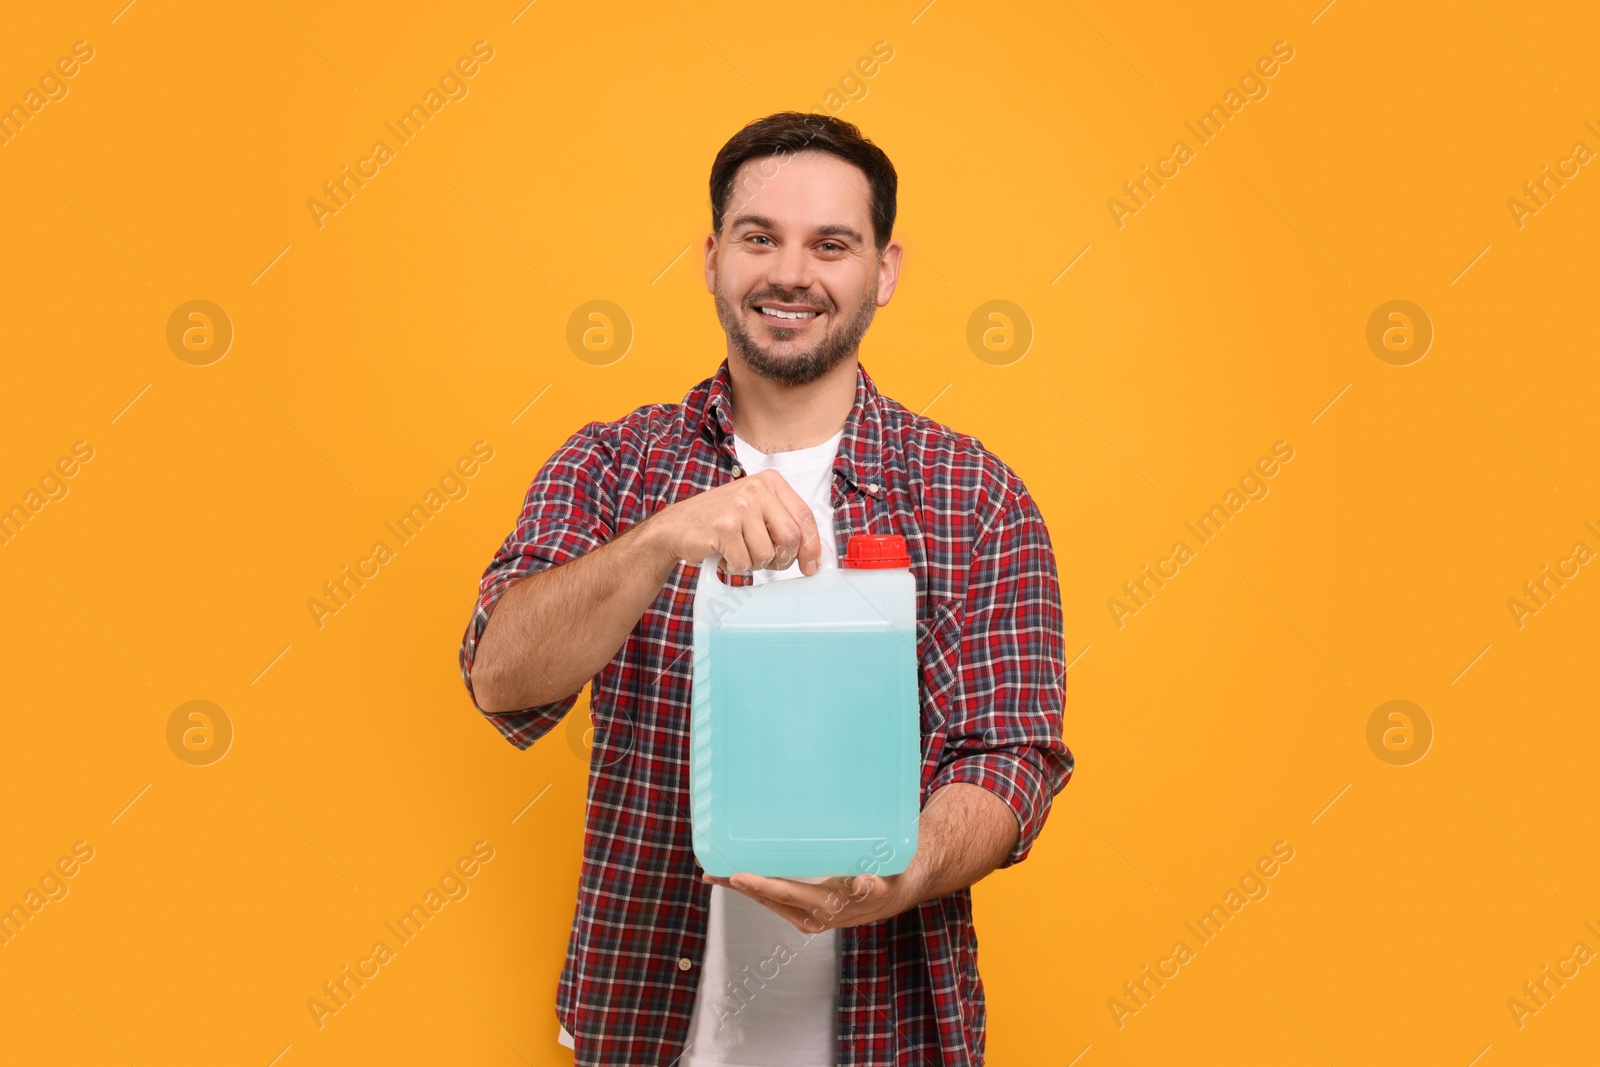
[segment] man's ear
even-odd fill
[[[718,242],[716,233],[710,233],[707,238],[704,248],[704,270],[705,280],[708,292],[715,293],[715,277]]]
[[[879,259],[878,270],[878,282],[876,300],[877,306],[882,307],[888,304],[897,286],[899,273],[903,252],[903,245],[897,240],[891,239]]]

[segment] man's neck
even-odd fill
[[[754,373],[739,355],[730,353],[729,370],[733,394],[732,415],[737,436],[759,452],[770,454],[811,447],[827,440],[842,429],[854,404],[858,357],[852,356],[815,381],[800,386],[776,382]]]

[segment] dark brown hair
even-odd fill
[[[862,169],[868,181],[875,243],[880,255],[890,239],[896,214],[897,174],[886,153],[861,135],[856,125],[825,115],[788,111],[773,114],[747,124],[721,148],[712,166],[710,184],[713,230],[720,234],[728,201],[738,169],[749,160],[777,156],[781,165],[791,153],[809,150],[827,152]]]

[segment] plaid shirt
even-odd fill
[[[856,394],[835,461],[832,494],[839,557],[853,533],[898,533],[904,537],[917,583],[923,799],[954,781],[986,787],[1014,810],[1021,833],[1001,867],[1025,858],[1075,763],[1061,736],[1065,673],[1062,612],[1053,549],[1040,513],[1019,477],[979,443],[884,397],[858,362]],[[688,754],[693,600],[700,563],[681,561],[613,659],[592,681],[593,741],[579,898],[557,997],[557,1017],[575,1039],[578,1066],[670,1067],[687,1039],[704,950],[710,886],[702,881],[691,843]],[[519,579],[593,551],[659,509],[739,477],[731,414],[732,391],[727,361],[676,404],[648,404],[611,423],[592,421],[572,434],[533,479],[516,528],[491,560],[460,650],[460,667],[469,691],[477,644],[499,599]],[[840,1067],[982,1066],[987,1014],[968,889],[964,888],[887,919],[843,929],[837,1057]],[[553,704],[485,717],[520,750],[555,727],[578,699],[577,693]]]

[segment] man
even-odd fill
[[[1065,664],[1055,557],[1042,517],[1019,477],[978,443],[881,395],[857,358],[860,339],[895,290],[903,246],[891,239],[898,178],[887,156],[842,120],[788,111],[748,124],[721,149],[711,171],[712,232],[705,244],[705,278],[728,342],[725,361],[678,404],[646,404],[613,423],[590,422],[567,439],[532,481],[518,524],[489,565],[460,653],[463,677],[480,711],[519,749],[553,729],[591,678],[594,739],[579,900],[556,1004],[563,1035],[579,1066],[749,1067],[984,1063],[985,1014],[968,886],[989,872],[1024,859],[1074,766],[1061,734]],[[807,881],[738,875],[714,880],[696,867],[688,815],[692,599],[701,560],[719,552],[733,584],[810,575],[839,558],[851,533],[901,533],[917,580],[923,764],[918,849],[904,874]]]

